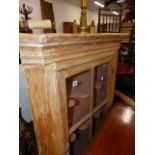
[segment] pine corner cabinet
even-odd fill
[[[39,155],[82,155],[93,137],[97,131],[109,108],[112,106],[114,94],[115,79],[117,63],[118,51],[121,41],[128,41],[130,35],[123,33],[85,34],[24,34],[20,33],[20,55],[26,78],[31,110],[32,111],[34,127],[39,151]]]

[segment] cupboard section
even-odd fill
[[[118,51],[121,41],[128,41],[128,34],[118,33],[109,34],[108,32],[104,34],[20,34],[20,54],[27,82],[31,111],[32,111],[34,127],[39,151],[40,155],[69,155],[83,154],[95,134],[98,130],[100,125],[105,119],[108,112],[113,104],[114,90],[116,74]]]

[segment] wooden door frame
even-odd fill
[[[46,15],[45,10],[47,10],[46,7],[47,4],[50,8],[51,6],[52,12],[52,14],[50,19],[52,24],[52,25],[51,29],[45,29],[43,30],[45,34],[46,33],[56,33],[55,22],[54,12],[53,8],[53,4],[44,0],[40,0],[40,4],[41,10],[42,19],[49,19]]]

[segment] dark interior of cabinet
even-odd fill
[[[37,144],[34,128],[33,121],[27,122],[22,115],[22,110],[20,107],[19,112],[19,155],[39,155],[38,145]]]
[[[90,71],[86,71],[86,72],[81,73],[73,76],[67,79],[67,94],[68,112],[68,117],[69,127],[70,127],[74,125],[78,122],[85,116],[89,113],[89,109],[90,95]]]
[[[107,95],[108,75],[108,64],[102,64],[104,65],[97,66],[95,69],[95,95],[94,93],[95,97],[95,106],[96,106],[103,103],[105,100]]]
[[[110,64],[106,63],[101,65],[100,65],[93,68],[94,71],[89,70],[75,75],[68,78],[67,78],[66,82],[67,94],[68,116],[69,129],[70,129],[74,128],[74,132],[70,132],[70,155],[83,155],[88,146],[91,139],[96,133],[106,118],[107,112],[106,101],[107,97],[108,79],[108,75],[109,65]],[[77,127],[77,123],[81,122],[82,119],[88,116],[84,123]],[[91,100],[91,94],[95,94],[94,95],[93,103]],[[93,90],[92,87],[92,83],[93,85]]]
[[[107,113],[107,108],[105,104],[101,109],[98,109],[100,110],[96,112],[93,117],[93,131],[92,129],[93,133],[93,136],[95,136],[95,135],[99,129],[101,125],[104,121],[106,119]]]
[[[134,100],[135,96],[135,43],[133,39],[132,41],[123,43],[122,42],[121,47],[119,53],[118,65],[117,68],[116,85],[115,84],[116,89],[123,93]],[[133,38],[132,35],[131,38]]]
[[[135,100],[135,74],[126,74],[122,75],[117,75],[116,82],[116,86],[115,84],[116,89],[123,93],[134,100]]]
[[[73,134],[74,134],[74,138],[72,142],[70,142],[70,155],[80,155],[84,154],[84,153],[87,148],[89,144],[89,130],[90,132],[89,120],[83,124],[82,127],[78,128]]]

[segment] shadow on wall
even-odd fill
[[[30,122],[32,120],[32,116],[29,105],[29,100],[28,93],[26,85],[26,81],[25,76],[23,71],[20,71],[19,74],[19,107],[23,109],[21,109],[22,113],[22,117],[26,120],[24,121]]]

